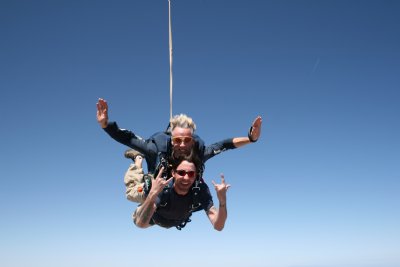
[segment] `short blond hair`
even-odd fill
[[[172,131],[177,127],[184,128],[188,128],[192,130],[192,134],[196,129],[196,126],[192,118],[187,116],[186,114],[178,114],[180,115],[176,115],[171,119],[170,120],[171,131]]]

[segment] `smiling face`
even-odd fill
[[[184,160],[175,168],[177,169],[172,170],[172,174],[175,180],[174,185],[175,192],[180,195],[186,195],[189,191],[193,184],[196,179],[197,173],[195,164],[186,160]]]
[[[189,154],[193,146],[194,142],[192,136],[192,129],[188,128],[176,127],[172,130],[171,135],[171,139],[173,150],[173,151],[176,156],[187,155]]]

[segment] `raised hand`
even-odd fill
[[[219,199],[220,203],[225,203],[226,201],[226,193],[230,186],[231,186],[230,184],[226,184],[224,176],[224,174],[221,174],[221,183],[219,184],[215,183],[214,179],[212,182],[213,186],[214,185],[217,195],[218,199]]]
[[[153,178],[152,183],[151,189],[150,190],[150,194],[154,194],[152,195],[155,196],[162,192],[162,191],[169,183],[173,178],[174,177],[172,177],[167,180],[166,181],[163,177],[162,179],[162,175],[164,168],[165,167],[162,167],[159,172],[156,178]]]
[[[97,120],[100,125],[102,128],[106,128],[108,123],[108,105],[106,100],[99,98],[99,99],[96,105],[97,105]]]
[[[262,117],[261,116],[257,116],[253,122],[249,132],[249,137],[250,141],[254,142],[257,141],[260,136],[261,132],[262,121]]]

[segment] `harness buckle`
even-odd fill
[[[201,205],[202,204],[198,202],[197,204],[195,203],[192,204],[192,210],[194,210],[200,207]]]
[[[196,185],[197,186],[193,186],[192,189],[192,190],[195,198],[196,197],[199,195],[200,191],[200,187]]]
[[[193,194],[194,198],[193,196],[194,201],[191,206],[192,210],[193,210],[201,206],[201,204],[198,199],[200,191],[200,187],[196,185],[197,186],[192,187]]]

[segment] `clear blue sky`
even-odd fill
[[[110,103],[110,119],[146,138],[167,126],[169,113],[168,0],[121,1],[65,0],[0,0],[0,94],[1,98],[0,179],[0,267],[158,266],[162,266],[297,267],[400,267],[400,2],[396,1],[366,1],[172,0],[174,49],[174,113],[187,113],[195,119],[199,134],[208,144],[228,137],[245,136],[255,115],[262,115],[264,120],[262,136],[258,143],[217,156],[208,162],[205,175],[206,181],[218,180],[221,171],[232,186],[228,193],[229,217],[223,232],[214,231],[204,213],[196,213],[191,223],[182,231],[155,227],[145,230],[136,228],[130,218],[137,204],[125,200],[123,176],[129,162],[122,156],[126,148],[113,140],[99,128],[95,116],[97,98],[102,97]]]

